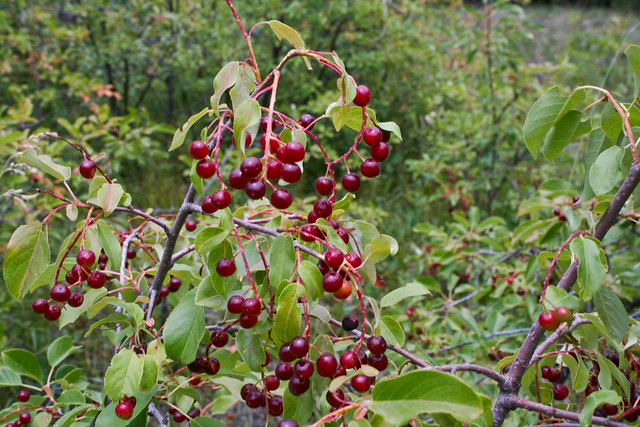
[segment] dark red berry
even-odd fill
[[[557,400],[562,400],[566,398],[569,394],[569,390],[568,387],[563,384],[557,384],[553,386],[553,391],[554,399]]]
[[[274,136],[273,135],[270,139],[269,148],[270,146],[270,153],[274,155],[280,146],[280,143],[278,139]],[[266,151],[266,143],[267,135],[263,134],[260,139],[260,144],[263,150]]]
[[[103,287],[106,282],[106,275],[100,271],[93,271],[87,280],[87,283],[89,287],[96,289]]]
[[[249,329],[253,327],[257,324],[258,320],[258,315],[242,314],[240,317],[239,322],[242,327],[246,329]]]
[[[255,178],[259,175],[262,170],[262,162],[256,157],[252,156],[248,157],[242,161],[240,168],[242,175],[248,178]]]
[[[320,260],[319,260],[317,266],[323,276],[332,270],[330,268],[324,261]]]
[[[160,298],[164,298],[168,296],[170,292],[170,290],[169,288],[165,286],[161,286],[159,294]]]
[[[334,182],[330,179],[326,177],[318,177],[315,182],[315,188],[318,193],[322,195],[328,195],[332,193],[334,186]]]
[[[60,302],[64,302],[68,300],[70,296],[70,292],[69,288],[65,285],[60,283],[54,286],[50,291],[50,297],[54,300]]]
[[[252,139],[250,133],[246,132],[248,133],[245,133],[245,148],[247,148],[251,145],[252,141]],[[236,145],[235,136],[232,136],[232,143],[235,147]]]
[[[360,170],[362,175],[369,178],[373,178],[379,175],[380,171],[380,165],[376,160],[372,159],[367,159],[360,165]]]
[[[287,343],[282,345],[279,350],[279,357],[281,361],[286,362],[290,362],[296,359],[295,358],[295,357],[291,351],[290,344]]]
[[[179,423],[181,423],[185,421],[186,419],[186,415],[180,412],[176,412],[173,417],[174,418],[174,422]]]
[[[558,321],[553,310],[549,311],[545,311],[540,314],[538,320],[542,328],[549,331],[555,331],[559,325]]]
[[[96,163],[90,160],[86,160],[82,162],[81,162],[79,166],[79,170],[81,175],[85,178],[88,179],[92,179],[95,175],[95,173],[97,168]]]
[[[242,307],[242,311],[244,314],[253,315],[259,315],[262,309],[261,305],[258,299],[256,298],[248,298],[244,300]]]
[[[274,395],[269,398],[268,403],[268,408],[269,414],[274,416],[278,416],[282,415],[283,411],[283,400],[281,396]]]
[[[284,361],[277,364],[275,370],[275,374],[279,380],[284,381],[291,379],[294,372],[292,364]]]
[[[349,240],[349,235],[346,230],[340,228],[336,230],[336,232],[341,239],[342,239],[344,243],[348,244]]]
[[[262,116],[260,119],[259,125],[260,129],[264,132],[267,130],[268,122],[268,117],[266,116]],[[272,131],[274,127],[275,129],[276,124],[275,119],[272,118]]]
[[[296,141],[289,141],[285,146],[284,153],[289,162],[293,163],[298,162],[303,160],[305,156],[305,151],[304,147],[300,142]]]
[[[266,184],[262,180],[258,179],[250,179],[245,186],[245,192],[250,198],[255,200],[260,199],[265,196],[266,192]]]
[[[543,366],[541,369],[541,375],[543,379],[549,379],[552,370],[551,368],[547,366]]]
[[[195,221],[191,219],[187,219],[185,222],[185,226],[186,230],[190,232],[195,230],[197,225]]]
[[[384,371],[387,368],[388,364],[388,359],[386,355],[384,354],[372,354],[368,359],[368,365],[376,369],[380,372]]]
[[[356,353],[352,351],[345,351],[340,357],[340,364],[343,368],[348,369],[352,369],[356,366],[357,362],[358,362]]]
[[[367,392],[370,388],[371,384],[371,380],[366,376],[362,374],[357,375],[351,379],[351,384],[353,388],[357,391],[362,393]]]
[[[377,144],[381,143],[382,139],[382,134],[381,130],[377,127],[370,127],[364,130],[362,137],[365,143],[368,145],[373,147]]]
[[[286,209],[290,207],[292,203],[292,197],[289,191],[285,189],[278,189],[273,192],[270,199],[273,206],[278,209]]]
[[[278,424],[277,427],[299,427],[299,424],[294,420],[289,418],[281,420]]]
[[[242,399],[246,401],[247,397],[252,393],[257,392],[259,391],[255,384],[245,384],[241,389],[240,394]]]
[[[29,425],[32,419],[31,414],[27,412],[21,412],[19,416],[19,425]]]
[[[359,176],[354,173],[348,173],[342,177],[341,183],[344,189],[349,192],[353,193],[357,192],[360,186],[360,180]]]
[[[572,320],[573,316],[571,310],[564,306],[560,306],[555,309],[555,316],[557,321],[560,322],[568,322]]]
[[[249,179],[243,175],[240,168],[235,168],[237,169],[232,170],[228,178],[228,183],[230,187],[239,190],[244,190],[245,186]]]
[[[301,378],[294,375],[289,382],[288,387],[291,393],[296,396],[302,395],[304,393],[309,389],[310,385],[310,378]]]
[[[318,199],[314,204],[313,210],[316,215],[320,218],[328,218],[332,215],[333,207],[330,201],[326,199]]]
[[[343,405],[343,403],[345,396],[342,390],[341,389],[337,389],[334,393],[327,391],[326,395],[326,399],[329,404],[334,407],[339,407]]]
[[[20,402],[26,402],[28,401],[30,397],[30,393],[26,390],[22,390],[18,392],[17,396],[17,400]]]
[[[285,163],[282,167],[280,173],[282,179],[286,182],[290,183],[294,183],[300,180],[302,172],[299,166],[294,163]]]
[[[201,207],[203,212],[207,214],[212,214],[216,212],[217,210],[213,203],[213,200],[211,195],[209,195],[204,197],[201,203]]]
[[[357,106],[364,107],[368,105],[371,99],[371,93],[368,87],[363,85],[359,85],[356,89],[356,95],[352,102]]]
[[[73,291],[75,292],[71,292],[71,293],[68,300],[68,304],[72,307],[79,307],[83,304],[84,300],[84,297],[82,292],[78,291]]]
[[[50,321],[54,321],[56,320],[60,317],[61,313],[61,312],[60,308],[56,305],[49,305],[47,310],[48,311],[44,313],[44,317],[48,320]]]
[[[227,333],[225,332],[219,333],[215,333],[214,331],[214,337],[211,341],[214,346],[219,347],[224,347],[228,342],[229,341],[229,337]]]
[[[615,415],[619,412],[618,408],[616,405],[608,404],[604,404],[602,407],[602,408],[606,414],[610,416]]]
[[[218,373],[220,369],[220,362],[215,358],[209,358],[206,362],[204,366],[204,372],[209,375],[214,375]]]
[[[233,260],[229,258],[223,258],[218,261],[216,267],[216,271],[220,276],[224,277],[228,277],[232,275],[236,272],[236,266]]]
[[[39,314],[43,314],[47,312],[49,306],[47,302],[44,298],[37,298],[32,304],[32,311],[35,313]]]
[[[383,354],[387,348],[387,344],[385,339],[381,336],[371,336],[367,341],[367,347],[372,354]]]
[[[134,408],[130,402],[126,401],[118,404],[115,409],[115,413],[118,418],[125,420],[127,420],[131,418],[133,414]]]
[[[280,161],[275,160],[267,163],[267,178],[271,180],[276,180],[281,178],[281,174],[282,164]]]
[[[85,268],[91,268],[94,264],[96,260],[95,254],[92,251],[85,249],[79,251],[76,257],[77,264]]]
[[[343,282],[343,278],[339,273],[335,272],[330,272],[325,274],[323,278],[322,283],[323,289],[327,292],[334,292],[338,291],[341,287]]]
[[[216,164],[210,159],[201,159],[196,165],[196,171],[197,175],[204,179],[210,178],[215,175],[216,169]]]
[[[289,343],[289,347],[292,355],[296,358],[302,358],[306,356],[308,352],[309,348],[309,343],[307,339],[303,337],[296,337]]]
[[[562,376],[561,369],[557,368],[558,369],[552,369],[549,375],[548,380],[553,383],[560,381]]]
[[[389,141],[391,136],[391,132],[386,130],[382,130],[382,142],[387,142]]]
[[[242,313],[242,309],[244,301],[244,297],[237,295],[235,295],[230,298],[227,303],[227,310],[231,313],[235,314],[239,314]]]
[[[353,315],[347,315],[343,318],[342,322],[342,326],[345,331],[351,331],[356,329],[359,325],[359,320]]]
[[[180,278],[176,277],[171,277],[170,281],[169,282],[169,288],[171,292],[175,292],[179,290],[182,285],[182,281]]]
[[[358,268],[361,264],[362,263],[361,259],[359,255],[353,252],[348,252],[345,256],[346,261],[354,268]]]
[[[187,416],[191,418],[195,418],[199,416],[200,416],[201,412],[200,408],[194,407],[188,411]]]
[[[342,264],[344,260],[344,255],[338,248],[332,248],[326,251],[324,255],[325,262],[328,266],[334,269],[338,269]]]
[[[336,373],[338,366],[338,362],[334,355],[328,352],[325,352],[320,355],[316,361],[316,365],[317,369],[319,375],[325,377],[332,377]]]
[[[209,153],[209,148],[204,142],[200,140],[196,140],[191,143],[189,150],[190,154],[193,159],[201,160],[207,157]]]
[[[136,252],[135,248],[128,247],[130,248],[127,249],[127,253],[126,255],[127,259],[132,259],[136,258],[137,253]]]
[[[299,359],[294,365],[294,376],[300,378],[304,378],[308,379],[313,375],[314,369],[314,365],[307,359]]]
[[[265,378],[265,386],[268,390],[272,391],[278,389],[280,384],[280,381],[277,376],[273,375],[270,375]]]
[[[212,202],[214,206],[218,209],[224,209],[228,207],[231,203],[232,197],[230,193],[226,190],[220,190],[213,193],[212,198]]]
[[[372,147],[371,148],[370,153],[371,157],[379,162],[383,162],[384,161],[388,158],[389,152],[389,147],[386,143],[382,142]]]
[[[304,128],[305,128],[309,131],[313,129],[314,125],[313,123],[315,119],[311,114],[305,114],[301,116],[299,120],[299,124]]]
[[[301,239],[306,242],[312,242],[319,238],[317,230],[315,226],[309,225],[304,225],[301,229]]]

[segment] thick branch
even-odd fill
[[[521,408],[555,417],[575,421],[579,421],[580,414],[579,413],[567,411],[559,409],[512,395],[510,401],[512,408]],[[613,427],[624,427],[628,425],[603,417],[593,416],[592,420],[592,424]]]

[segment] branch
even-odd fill
[[[149,404],[147,413],[155,418],[158,423],[161,427],[168,427],[168,417],[165,417],[156,407],[153,402],[150,402]]]
[[[180,258],[186,255],[195,250],[195,245],[191,245],[177,252],[172,256],[171,261],[171,266],[173,266],[176,261]]]
[[[535,351],[529,363],[529,367],[531,366],[539,360],[550,345],[551,345],[561,337],[573,331],[579,326],[583,324],[590,323],[590,321],[584,318],[578,317],[576,317],[572,324],[569,326],[561,329],[559,328],[555,331],[542,343],[539,346]]]

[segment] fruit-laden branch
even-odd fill
[[[543,335],[544,331],[537,320],[532,326],[530,331],[519,351],[517,356],[506,375],[504,384],[493,408],[494,420],[493,426],[497,427],[502,425],[508,413],[514,408],[513,403],[521,385],[521,380]],[[601,240],[617,220],[620,212],[640,181],[640,164],[633,164],[625,180],[612,200],[607,210],[598,223],[593,234],[596,239]],[[578,260],[573,260],[569,267],[558,283],[558,287],[565,290],[570,290],[577,278]]]
[[[579,421],[580,417],[579,413],[559,409],[522,398],[515,395],[509,395],[507,401],[512,408],[521,408],[551,416],[575,421]],[[621,423],[604,417],[592,416],[592,424],[613,427],[627,427],[627,424]]]

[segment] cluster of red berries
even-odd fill
[[[7,427],[14,427],[25,426],[31,423],[32,417],[30,413],[26,411],[19,412],[18,420],[11,422],[6,424]],[[26,390],[22,390],[18,392],[16,397],[18,401],[23,403],[28,401],[30,398],[30,393]]]
[[[220,362],[216,358],[210,357],[206,358],[202,356],[197,356],[194,361],[187,365],[187,367],[192,373],[197,374],[204,373],[208,375],[214,375],[218,373],[220,369]],[[200,382],[200,378],[195,376],[192,380],[191,384],[197,386]]]
[[[137,399],[133,396],[128,397],[123,397],[119,402],[115,409],[115,415],[121,419],[126,420],[130,419],[133,415],[134,409],[137,403]]]
[[[191,408],[186,415],[175,407],[171,406],[169,409],[169,414],[173,416],[173,421],[177,423],[181,423],[187,420],[187,416],[191,419],[198,417],[201,413],[201,409],[196,407]]]
[[[338,248],[329,248],[324,255],[324,261],[318,261],[318,268],[323,276],[322,285],[325,292],[332,293],[336,299],[343,300],[350,296],[352,291],[352,286],[350,282],[344,279],[348,270],[343,268],[346,262],[350,268],[355,269],[359,268],[362,262],[360,256],[354,252],[350,252],[345,255]]]
[[[260,301],[256,298],[245,298],[239,295],[231,296],[227,303],[227,310],[231,313],[236,314],[240,314],[239,323],[243,328],[248,329],[252,328],[257,324],[259,316],[262,310]]]
[[[560,306],[553,310],[543,311],[539,316],[538,320],[542,328],[549,331],[555,331],[561,323],[566,322],[570,322],[573,318],[571,310],[564,306]]]

